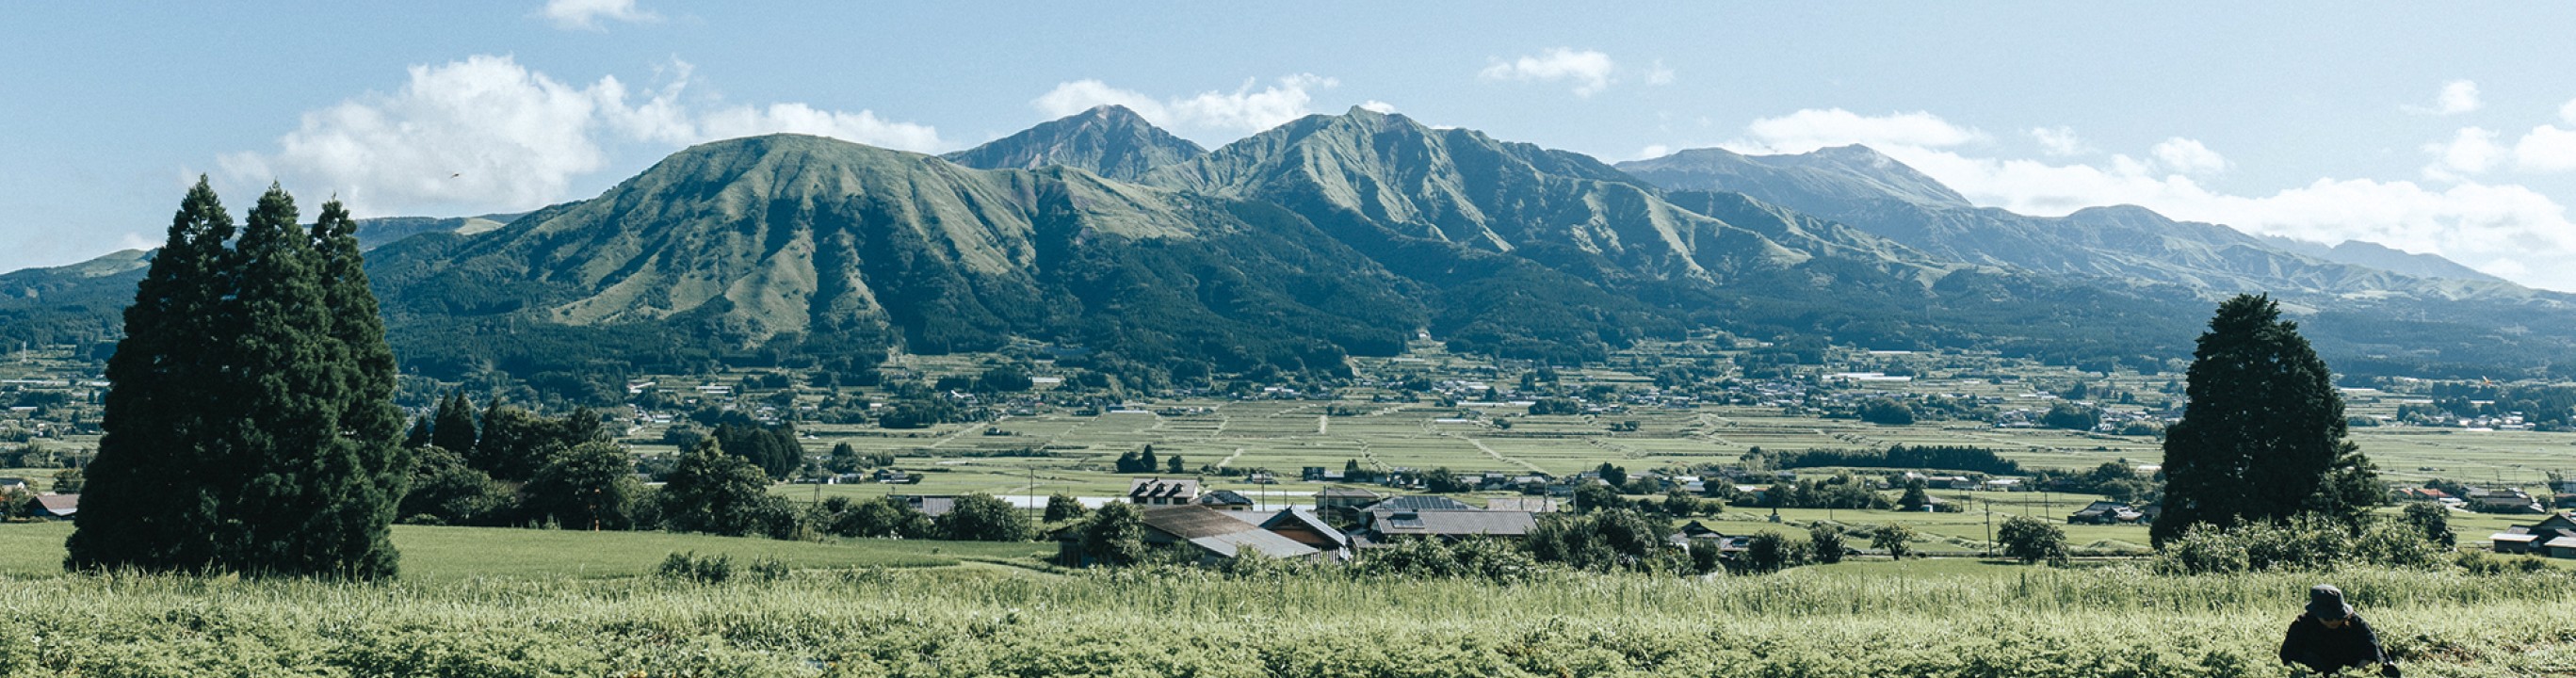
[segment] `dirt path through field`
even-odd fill
[[[1518,465],[1530,471],[1543,471],[1537,465],[1514,458],[1508,457],[1488,446],[1480,440],[1461,434],[1443,434],[1468,442],[1481,451],[1496,460],[1505,463]]]

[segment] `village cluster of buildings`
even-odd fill
[[[2456,494],[2437,488],[2418,486],[2391,487],[2391,500],[2397,502],[2432,502],[2451,508],[2484,513],[2509,514],[2540,514],[2555,509],[2576,508],[2576,480],[2556,480],[2549,484],[2550,496],[2538,497],[2519,487],[2464,487]]]
[[[1183,550],[1202,563],[1222,562],[1252,551],[1274,558],[1347,562],[1367,551],[1411,539],[1526,538],[1537,525],[1537,516],[1559,508],[1551,499],[1518,497],[1494,499],[1481,508],[1449,497],[1389,495],[1362,488],[1328,487],[1312,495],[1313,505],[1260,510],[1252,499],[1228,490],[1203,491],[1198,480],[1181,478],[1134,478],[1124,499],[1139,507],[1147,545]],[[1054,535],[1060,546],[1059,561],[1068,565],[1086,565],[1078,528],[1067,528]]]

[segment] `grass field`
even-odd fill
[[[2168,677],[2291,676],[2269,656],[2312,582],[2341,583],[2413,676],[2560,676],[2576,663],[2576,578],[2560,572],[2478,579],[2457,574],[2358,570],[2334,573],[2165,578],[2129,568],[2045,569],[1924,561],[1805,568],[1771,576],[1702,580],[1573,574],[1508,586],[1462,581],[1403,581],[1292,574],[1235,578],[1186,569],[1045,575],[1005,569],[805,570],[782,581],[701,586],[654,579],[497,579],[368,585],[174,578],[0,577],[0,675],[161,676],[1562,676]]]
[[[544,579],[629,577],[649,573],[671,552],[730,555],[739,567],[759,558],[774,558],[795,568],[910,567],[954,566],[967,561],[1026,561],[1054,553],[1053,544],[877,540],[850,540],[822,543],[651,532],[590,532],[502,528],[438,527],[399,525],[392,527],[395,546],[403,553],[402,572],[406,579],[453,580],[490,577]],[[71,530],[68,523],[0,524],[0,576],[42,576],[61,573],[64,540]]]

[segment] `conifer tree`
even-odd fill
[[[204,177],[187,193],[124,318],[125,335],[109,362],[105,376],[114,385],[106,395],[99,454],[89,466],[84,514],[67,542],[66,566],[74,571],[131,568],[152,571],[200,571],[214,564],[218,498],[201,471],[226,453],[211,435],[216,424],[211,393],[202,386],[217,381],[221,369],[211,340],[229,289],[230,252],[225,248],[236,228]]]
[[[431,444],[461,455],[470,454],[475,450],[479,438],[475,418],[470,401],[461,393],[454,393],[440,403],[432,428]]]
[[[417,448],[430,445],[431,439],[431,423],[433,419],[433,415],[422,415],[414,418],[403,440],[403,446],[407,448]]]
[[[2206,523],[2226,527],[2249,521],[2280,522],[2302,512],[2317,512],[2351,523],[2379,499],[2373,466],[2345,436],[2348,424],[2329,369],[2267,295],[2241,295],[2222,303],[2199,340],[2188,376],[2186,417],[2168,429],[2163,469],[2168,481],[2163,510],[2151,532],[2157,545],[2179,537],[2190,525]]]
[[[308,538],[333,540],[322,551],[321,571],[336,571],[366,579],[395,575],[399,555],[390,541],[388,527],[407,488],[412,464],[405,448],[394,444],[402,430],[403,416],[391,400],[396,387],[396,367],[356,237],[356,223],[338,200],[327,201],[308,236],[317,257],[327,320],[328,365],[340,383],[340,410],[332,443],[316,450],[324,486],[316,488],[328,507],[310,517],[311,524],[302,529]]]

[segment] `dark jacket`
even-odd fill
[[[2301,664],[2322,672],[2329,668],[2357,667],[2383,663],[2387,660],[2373,629],[2358,614],[2348,617],[2351,623],[2343,629],[2330,629],[2310,615],[2302,614],[2290,626],[2280,650],[2281,661]]]

